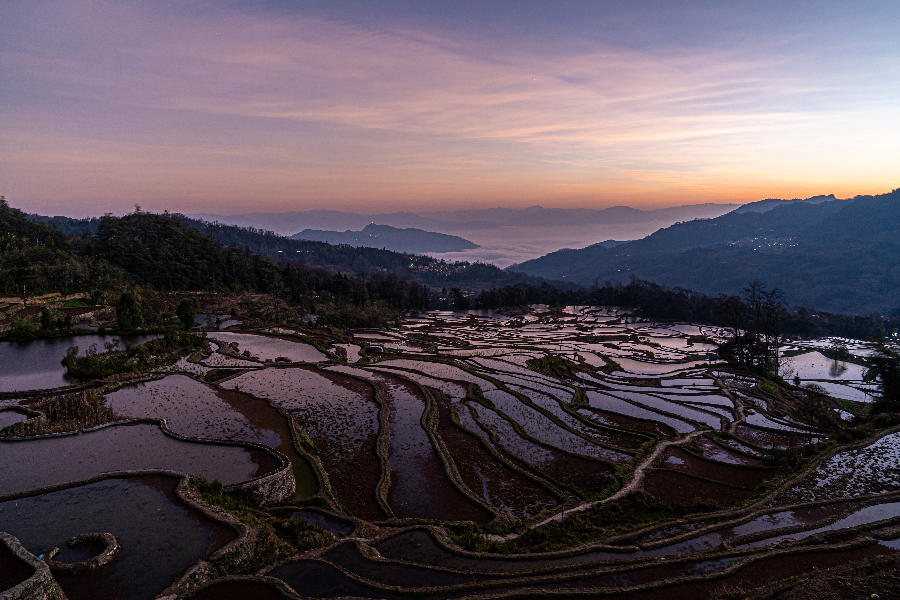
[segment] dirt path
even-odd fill
[[[617,500],[638,489],[643,482],[646,473],[668,448],[685,444],[704,434],[706,430],[696,430],[679,438],[662,442],[657,445],[652,453],[641,462],[635,469],[629,482],[614,494],[602,500],[585,502],[567,510],[562,511],[528,527],[534,528],[543,526],[552,522],[561,522],[565,513],[581,512],[599,504],[605,504]],[[727,430],[730,434],[745,418],[743,405],[732,396],[728,388],[722,383],[720,379],[713,376],[715,382],[733,402],[738,413],[738,418],[729,423]],[[485,535],[486,539],[501,542],[517,539],[521,534],[512,533],[504,536],[496,535]]]

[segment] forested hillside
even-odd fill
[[[460,286],[477,290],[483,287],[520,283],[540,284],[540,279],[522,274],[506,272],[492,265],[482,263],[452,262],[414,254],[373,248],[329,244],[324,242],[291,239],[252,227],[242,227],[198,220],[175,214],[154,215],[144,212],[137,212],[120,218],[107,216],[96,219],[72,219],[65,217],[46,217],[30,214],[26,218],[36,224],[48,224],[63,232],[80,236],[92,256],[101,250],[93,247],[103,238],[108,243],[130,245],[138,238],[150,242],[154,228],[180,239],[184,237],[183,227],[190,228],[226,247],[232,247],[282,263],[307,266],[350,275],[391,275],[441,287]],[[191,243],[184,250],[186,260],[202,269],[202,265],[213,258],[205,258],[203,245],[197,241],[197,248]],[[164,241],[162,237],[155,236],[161,244],[156,250],[162,253],[179,252],[177,243]],[[155,217],[169,219],[169,224],[160,223]],[[114,248],[104,246],[106,252],[117,252]],[[181,227],[176,232],[175,223]]]
[[[760,279],[785,291],[789,304],[806,304],[821,310],[854,314],[886,313],[900,308],[900,189],[889,194],[857,197],[849,201],[828,201],[817,204],[787,203],[765,212],[730,213],[719,218],[676,224],[643,239],[609,248],[597,244],[581,250],[564,250],[508,268],[548,279],[559,279],[589,285],[595,282],[625,280],[630,274],[662,284],[692,289],[708,293],[738,293],[749,280]]]
[[[6,297],[49,293],[98,292],[97,297],[111,297],[125,289],[138,288],[157,293],[200,291],[219,293],[262,293],[287,302],[298,309],[327,315],[327,321],[340,324],[377,325],[386,315],[378,307],[394,310],[422,309],[439,300],[445,288],[461,287],[477,291],[495,283],[541,282],[529,276],[505,273],[492,265],[448,262],[430,258],[370,248],[356,248],[288,239],[268,232],[193,220],[178,214],[155,214],[139,211],[120,217],[106,216],[88,221],[62,217],[44,218],[10,208],[4,199],[0,206],[0,288]]]
[[[92,298],[113,298],[123,290],[140,289],[145,299],[159,293],[203,291],[221,293],[253,292],[269,295],[273,301],[285,301],[301,311],[320,312],[326,321],[341,325],[377,325],[389,314],[378,308],[393,310],[425,309],[429,304],[428,289],[418,283],[380,272],[366,278],[348,276],[309,266],[297,261],[279,263],[235,245],[226,246],[191,226],[184,217],[136,212],[119,218],[106,215],[98,220],[96,234],[67,235],[44,222],[32,222],[22,211],[9,207],[4,198],[0,203],[0,285],[6,296],[21,295],[23,289],[30,296],[54,292],[92,292]]]

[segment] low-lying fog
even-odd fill
[[[600,242],[612,239],[622,241],[642,238],[674,223],[667,221],[655,221],[646,223],[630,224],[595,224],[580,226],[532,227],[508,226],[486,229],[458,231],[454,233],[479,245],[479,248],[459,252],[443,253],[427,253],[431,256],[448,260],[481,261],[491,263],[501,268],[545,255],[563,248],[579,249]]]

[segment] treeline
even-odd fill
[[[553,306],[577,305],[621,306],[634,308],[637,316],[654,320],[673,320],[708,324],[726,327],[732,325],[734,311],[751,311],[750,300],[740,297],[712,296],[677,287],[670,288],[632,277],[627,284],[611,282],[577,290],[561,290],[548,284],[537,286],[522,284],[485,290],[476,296],[459,301],[468,301],[472,308],[488,308],[497,310],[503,307],[538,303]],[[880,315],[864,316],[837,315],[801,307],[790,309],[786,308],[779,318],[779,331],[784,335],[798,335],[806,338],[832,336],[860,339],[881,339],[900,327],[900,314],[883,319]],[[722,301],[728,298],[732,301],[731,314]]]
[[[541,279],[518,273],[507,273],[493,265],[475,262],[450,262],[425,256],[374,248],[333,245],[323,242],[290,239],[262,229],[229,225],[189,218],[177,213],[158,215],[194,230],[226,247],[235,247],[277,262],[298,263],[330,271],[357,275],[392,274],[402,279],[415,280],[428,285],[446,286],[461,285],[470,288],[486,287],[495,282],[502,284],[526,283],[539,284]],[[73,219],[59,216],[49,217],[33,214],[26,215],[27,219],[35,223],[47,224],[73,237],[80,236],[86,239],[101,237],[101,229],[108,229],[111,222],[118,228],[130,228],[134,230],[158,227],[153,223],[147,223],[147,214],[138,210],[133,214],[122,218],[106,217],[87,219]],[[145,215],[138,219],[128,219],[135,215]]]
[[[365,307],[377,306],[396,311],[441,308],[449,301],[459,308],[498,308],[528,304],[629,306],[636,309],[638,316],[656,320],[677,320],[726,326],[728,321],[721,308],[721,298],[677,287],[669,288],[632,277],[627,284],[610,282],[585,288],[553,285],[533,279],[502,286],[490,286],[491,281],[505,281],[497,267],[476,263],[448,263],[431,258],[368,248],[352,248],[289,239],[253,229],[206,223],[179,215],[146,213],[138,210],[123,217],[105,216],[95,220],[75,220],[67,226],[77,232],[67,235],[54,226],[66,219],[57,216],[42,223],[12,207],[0,196],[0,288],[6,296],[19,295],[24,285],[29,294],[102,290],[114,292],[137,286],[160,292],[253,292],[271,295],[273,304],[281,300],[308,312],[328,313],[330,320],[346,325],[377,322],[384,314]],[[878,340],[900,326],[900,314],[890,318],[837,315],[804,308],[786,310],[779,325],[785,334],[808,337],[833,336]],[[478,295],[470,296],[451,282],[487,282]]]
[[[374,275],[353,277],[306,265],[302,261],[283,259],[279,262],[233,244],[225,246],[214,236],[195,228],[181,215],[155,214],[137,211],[124,217],[105,216],[97,220],[96,232],[82,230],[68,236],[45,222],[36,222],[0,198],[0,286],[7,296],[20,294],[24,285],[28,294],[104,290],[97,297],[116,298],[118,292],[136,287],[157,292],[193,292],[198,291],[231,293],[254,292],[269,295],[273,303],[286,302],[302,311],[313,312],[322,309],[344,325],[354,325],[353,319],[343,316],[342,307],[349,305],[359,309],[374,305],[395,311],[428,309],[428,291],[426,287],[393,274],[376,271]],[[368,325],[378,321],[370,311],[352,311]]]
[[[235,245],[276,261],[300,262],[313,266],[343,273],[393,275],[406,279],[414,279],[421,283],[440,286],[498,282],[512,284],[523,282],[539,284],[541,279],[519,273],[508,273],[491,264],[464,261],[450,262],[424,255],[419,255],[382,249],[286,238],[254,227],[243,227],[193,219],[179,215],[170,216],[227,246]]]

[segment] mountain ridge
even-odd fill
[[[623,206],[617,206],[601,209],[579,208],[547,208],[537,205],[521,209],[512,209],[500,207],[451,211],[412,212],[406,211],[388,213],[368,214],[322,209],[276,213],[257,212],[234,215],[222,215],[205,213],[185,215],[191,218],[230,225],[251,226],[287,235],[306,229],[335,231],[358,230],[369,224],[386,225],[397,228],[416,228],[439,233],[454,232],[510,226],[528,227],[565,226],[593,224],[649,223],[657,221],[687,220],[721,215],[742,205],[705,203],[648,210],[644,210]]]
[[[676,224],[641,239],[607,248],[598,243],[579,250],[559,251],[506,268],[534,276],[588,285],[594,282],[624,280],[632,275],[666,285],[708,293],[739,294],[749,280],[760,279],[783,290],[790,304],[808,303],[817,309],[854,314],[869,314],[875,311],[900,310],[900,193],[899,189],[886,194],[856,197],[847,201],[815,196],[816,202],[785,201],[764,211],[734,211],[716,218]]]
[[[335,245],[344,244],[359,247],[383,248],[387,250],[417,254],[432,252],[456,252],[468,249],[479,248],[477,244],[460,237],[446,234],[431,232],[415,228],[397,228],[385,225],[378,225],[371,223],[359,231],[348,230],[344,232],[308,229],[287,237],[288,239],[318,241]]]

